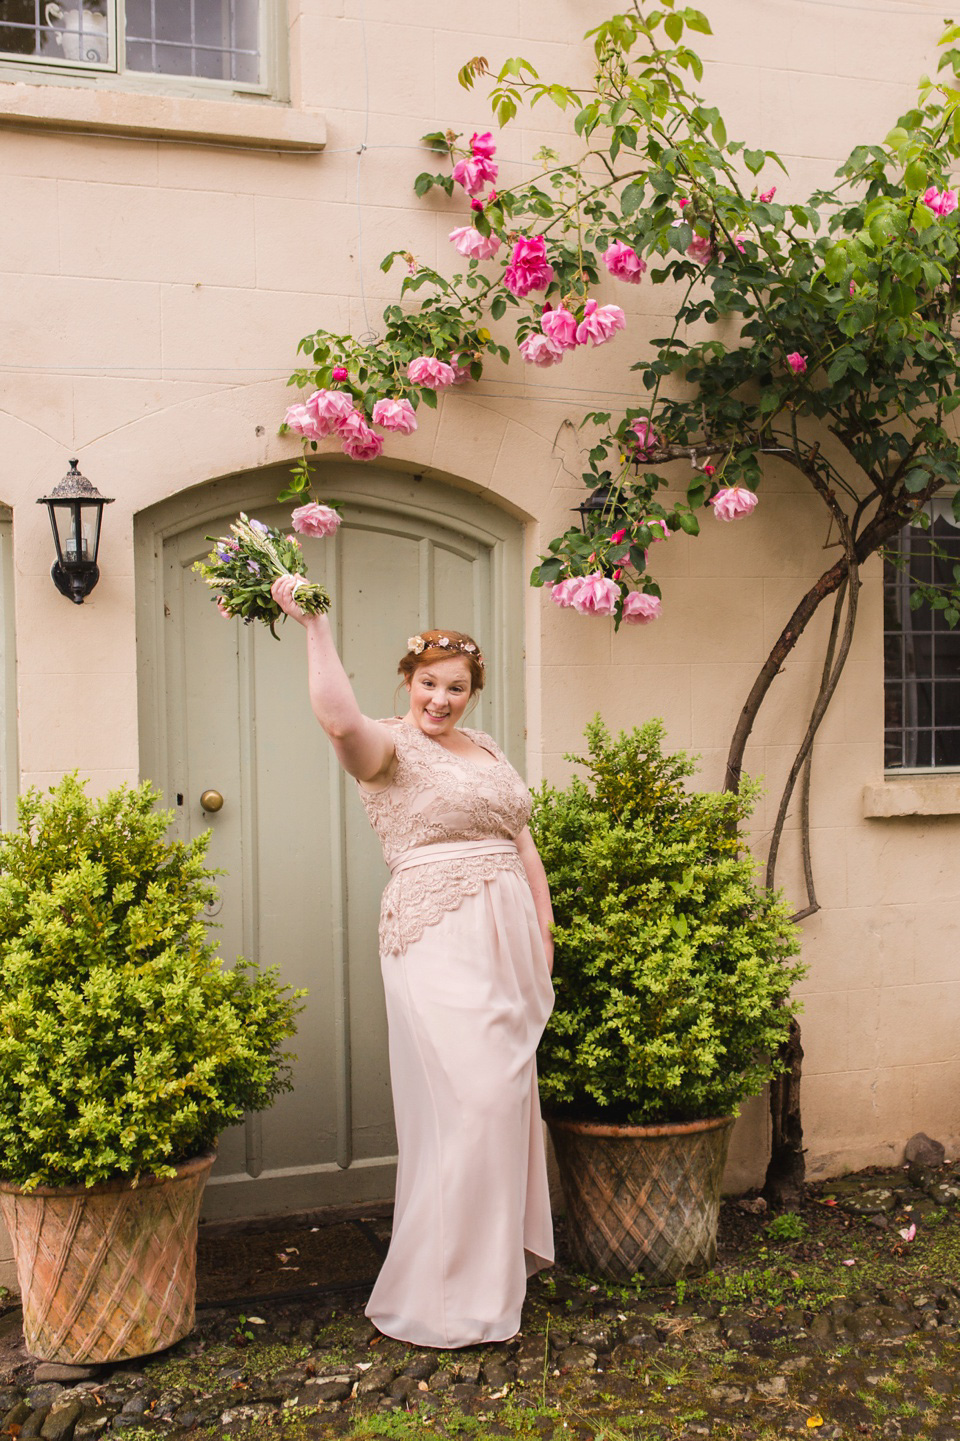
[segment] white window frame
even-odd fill
[[[128,91],[210,98],[239,96],[277,100],[289,100],[284,0],[259,0],[259,36],[261,63],[261,81],[255,84],[228,80],[129,70],[124,68],[125,46],[125,0],[106,0],[109,33],[113,44],[113,62],[108,64],[70,60],[59,56],[17,55],[0,50],[0,82],[30,82],[43,85],[90,86]],[[80,4],[83,0],[62,0],[63,5]]]

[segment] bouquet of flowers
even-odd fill
[[[241,617],[246,624],[258,619],[267,625],[276,639],[275,622],[284,615],[271,594],[272,583],[282,576],[303,576],[294,589],[296,602],[307,615],[323,614],[330,608],[330,597],[324,588],[305,579],[305,564],[299,539],[242,514],[231,526],[231,537],[207,537],[215,546],[205,561],[196,562],[194,567],[215,592],[216,605],[223,617]],[[298,508],[293,515],[293,529],[316,537],[333,534],[341,518],[333,508],[312,503]]]

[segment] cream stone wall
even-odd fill
[[[45,784],[76,766],[100,789],[139,777],[133,554],[134,516],[146,506],[192,486],[294,457],[294,444],[277,436],[298,339],[312,328],[368,330],[399,281],[377,269],[382,252],[407,246],[424,262],[453,268],[447,232],[467,215],[463,196],[414,199],[411,178],[431,162],[417,138],[436,127],[470,131],[490,124],[483,88],[467,94],[455,74],[471,55],[526,54],[543,74],[573,83],[589,79],[589,52],[573,42],[609,8],[599,0],[491,0],[468,9],[424,0],[289,0],[289,107],[233,99],[145,104],[113,87],[108,102],[89,84],[0,83],[0,252],[6,273],[0,428],[0,502],[13,506],[21,784]],[[812,813],[821,912],[805,924],[804,1116],[811,1174],[898,1160],[906,1137],[921,1127],[956,1149],[960,983],[957,966],[959,805],[948,777],[934,783],[933,814],[918,815],[882,770],[882,649],[879,571],[866,573],[857,642],[818,747]],[[660,623],[615,635],[608,623],[559,612],[533,590],[525,596],[529,777],[563,778],[584,723],[598,708],[612,727],[663,715],[671,742],[701,752],[705,784],[720,784],[726,743],[751,680],[797,598],[825,565],[823,515],[788,471],[767,474],[757,514],[736,526],[707,525],[699,541],[677,536],[656,552],[665,608]],[[708,61],[702,91],[725,112],[730,134],[781,152],[792,179],[764,172],[788,199],[826,181],[852,144],[881,137],[911,100],[914,77],[935,69],[941,6],[928,1],[703,0],[718,33],[700,46]],[[569,358],[559,373],[500,367],[422,416],[417,436],[387,446],[385,459],[491,498],[525,521],[529,563],[583,497],[575,420],[592,405],[627,403],[633,394],[627,365],[672,314],[670,289],[607,285],[629,312],[629,330],[603,351]],[[69,456],[115,503],[105,516],[100,586],[81,608],[52,589],[49,522],[35,500],[64,474]],[[817,622],[791,659],[761,715],[746,761],[770,785],[754,828],[762,852],[785,769],[803,729],[818,675],[823,626]],[[499,138],[503,184],[530,175],[542,143],[569,151],[564,119],[544,106]],[[766,1118],[757,1102],[737,1131],[728,1183],[755,1184],[763,1173]],[[787,833],[781,875],[791,897],[802,904],[795,831]]]

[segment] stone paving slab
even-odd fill
[[[295,1295],[280,1273],[279,1294],[252,1307],[228,1299],[200,1308],[195,1334],[165,1354],[75,1377],[41,1368],[24,1354],[14,1309],[0,1317],[0,1438],[94,1441],[236,1437],[259,1441],[451,1437],[582,1438],[586,1441],[656,1441],[708,1437],[723,1441],[765,1441],[794,1436],[840,1441],[910,1437],[960,1441],[960,1209],[958,1175],[951,1167],[871,1172],[811,1188],[800,1216],[771,1219],[753,1199],[724,1205],[718,1267],[709,1276],[664,1290],[604,1285],[560,1266],[531,1282],[521,1333],[509,1343],[454,1352],[422,1350],[379,1336],[362,1315],[363,1287],[340,1291],[352,1257],[365,1267],[370,1255],[354,1240],[337,1256],[334,1230],[320,1243],[309,1226],[241,1245],[239,1261],[268,1275],[298,1257]],[[213,1276],[230,1274],[232,1237],[222,1233],[215,1267],[200,1282],[212,1304]],[[389,1235],[383,1216],[370,1219],[364,1238],[376,1255]]]

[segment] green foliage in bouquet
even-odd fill
[[[186,844],[166,840],[171,814],[153,809],[159,794],[148,784],[114,790],[101,800],[92,800],[74,774],[44,795],[32,788],[19,801],[19,830],[0,836],[0,1177],[24,1186],[94,1183],[148,1173],[170,1175],[175,1165],[211,1146],[224,1128],[241,1120],[245,1111],[262,1109],[291,1084],[284,1040],[293,1034],[300,994],[280,985],[275,974],[240,962],[233,971],[223,970],[201,912],[214,893],[205,859],[209,832]]]
[[[638,1124],[713,1118],[736,1112],[742,1099],[759,1091],[775,1070],[774,1056],[798,1007],[789,994],[804,968],[787,960],[799,950],[797,933],[780,898],[755,883],[755,861],[742,854],[737,826],[751,811],[758,787],[746,782],[738,795],[689,791],[685,783],[696,767],[686,754],[663,755],[663,723],[657,720],[612,739],[598,716],[587,727],[588,756],[567,756],[586,768],[587,780],[575,777],[564,791],[544,784],[535,791],[531,828],[549,877],[555,915],[555,1008],[538,1055],[541,1095],[548,1109],[574,1118]]]
[[[285,535],[279,530],[242,513],[232,525],[230,537],[205,537],[215,545],[205,561],[196,561],[193,567],[214,591],[217,605],[224,617],[240,617],[246,625],[257,619],[267,625],[276,640],[275,622],[284,615],[271,594],[272,583],[283,576],[305,576],[306,569],[300,541],[293,535]],[[323,586],[303,580],[297,584],[296,601],[307,615],[324,614],[330,607],[330,598]]]

